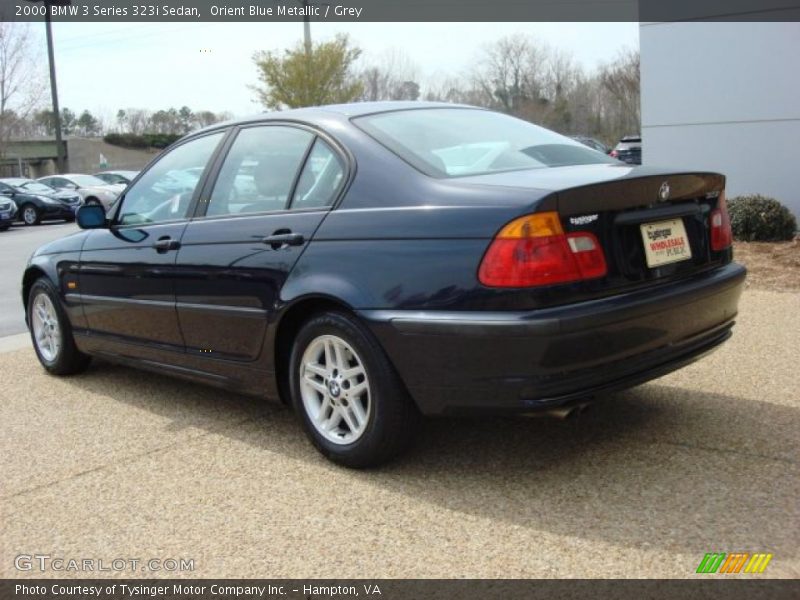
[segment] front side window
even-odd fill
[[[283,126],[262,126],[243,129],[238,134],[223,164],[209,200],[206,216],[215,216],[265,212],[287,209],[291,191],[304,158],[314,137],[312,133],[301,129]]]
[[[486,174],[499,171],[593,164],[616,164],[616,161],[576,141],[531,123],[502,114],[479,109],[431,108],[380,113],[354,118],[353,122],[383,145],[423,172],[436,177],[451,177]]]
[[[126,192],[116,222],[123,225],[156,223],[178,219],[185,217],[195,191],[210,160],[225,133],[219,132],[189,141],[169,151],[161,158]]]

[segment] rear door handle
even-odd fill
[[[283,231],[279,230],[269,236],[263,238],[262,242],[269,245],[274,249],[279,249],[283,246],[299,246],[303,244],[305,240],[303,235],[299,233],[295,233],[288,231]]]
[[[180,248],[180,242],[169,237],[163,237],[154,242],[152,246],[156,251],[160,253],[164,253],[172,250],[176,250]]]

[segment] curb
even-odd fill
[[[29,333],[24,333],[0,337],[0,353],[10,352],[31,347],[31,339]]]

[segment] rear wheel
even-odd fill
[[[349,467],[361,468],[379,465],[393,458],[407,447],[412,438],[419,415],[383,351],[367,329],[352,316],[338,312],[325,312],[311,318],[298,332],[291,358],[291,393],[294,406],[311,441],[321,453],[333,461]]]
[[[80,352],[74,342],[71,326],[58,297],[57,291],[50,281],[43,277],[35,282],[30,291],[28,305],[28,321],[32,340],[38,359],[48,372],[58,375],[68,375],[84,371],[90,362],[90,357]]]
[[[38,225],[41,220],[41,216],[40,212],[37,207],[32,204],[25,204],[22,208],[20,215],[20,217],[24,224],[29,226]]]

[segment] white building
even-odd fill
[[[777,198],[800,217],[800,23],[669,22],[665,23],[642,23],[640,27],[643,164],[713,170],[727,175],[727,197],[749,193],[759,193]]]

